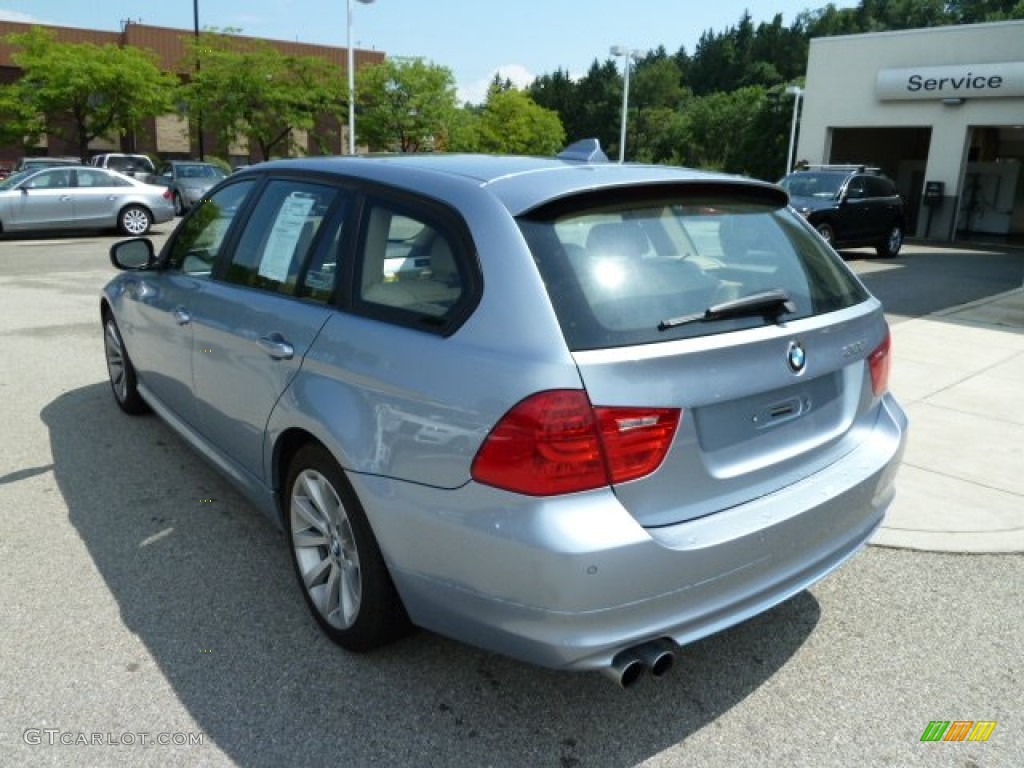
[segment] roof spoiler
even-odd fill
[[[568,161],[591,163],[608,163],[609,159],[603,151],[597,138],[589,138],[575,142],[564,149],[556,155],[557,159]]]

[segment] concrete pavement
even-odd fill
[[[897,497],[883,525],[871,541],[873,545],[945,552],[1024,552],[1024,287],[1010,292],[892,325],[894,357],[889,386],[910,417],[908,445],[897,481]]]

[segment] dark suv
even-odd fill
[[[905,220],[903,202],[892,181],[877,169],[860,166],[812,166],[807,169],[791,173],[778,182],[789,193],[791,206],[805,217],[833,247],[874,246],[880,257],[893,257],[899,252],[904,236]]]

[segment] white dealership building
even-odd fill
[[[812,164],[855,163],[881,167],[895,181],[908,206],[908,234],[943,240],[954,239],[967,233],[1019,236],[1024,234],[1024,21],[1001,22],[812,39],[802,105],[796,159]]]

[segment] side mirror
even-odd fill
[[[150,269],[156,264],[156,256],[152,241],[147,238],[136,238],[118,242],[110,247],[110,259],[113,266],[122,270],[141,270]]]

